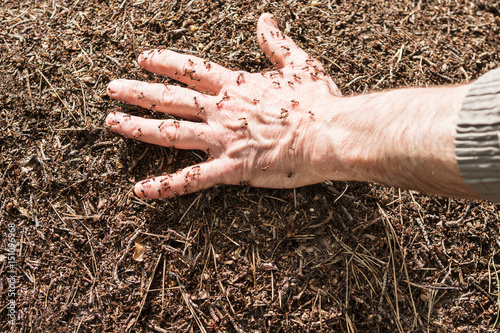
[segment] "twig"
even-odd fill
[[[29,75],[27,75],[26,78],[27,83],[28,93],[30,100],[31,107],[34,108],[33,98],[32,97],[32,93],[30,85]]]
[[[162,254],[160,254],[156,262],[149,281],[146,291],[140,305],[139,311],[132,325],[129,326],[127,331],[130,332],[131,330],[137,322],[141,314],[148,295],[156,270],[160,261],[162,257]]]
[[[118,261],[114,269],[113,274],[114,279],[117,284],[122,288],[123,284],[120,280],[118,276],[118,270],[122,262],[125,258],[131,247],[136,238],[139,236],[142,231],[141,229],[142,225],[135,232],[129,240],[127,244],[127,246],[124,252]]]
[[[239,325],[235,320],[230,314],[226,306],[224,305],[223,304],[223,309],[227,318],[230,320],[233,326],[237,333],[244,333],[244,332]]]
[[[207,332],[203,325],[203,324],[197,314],[191,303],[190,299],[189,299],[187,294],[184,289],[185,288],[181,288],[181,291],[182,297],[186,304],[201,332],[205,333]]]
[[[493,266],[495,273],[497,281],[497,314],[496,319],[491,329],[491,332],[494,332],[496,326],[499,320],[500,314],[500,281],[497,269],[494,260],[495,252],[494,252],[491,258],[491,262],[493,263]]]
[[[416,218],[417,222],[423,234],[423,235],[428,247],[428,249],[432,251],[434,259],[436,260],[438,264],[442,271],[446,270],[443,264],[439,258],[436,253],[432,248],[431,244],[426,231],[425,227],[420,218]]]
[[[57,97],[63,105],[68,111],[69,113],[73,118],[76,122],[76,119],[69,108],[67,104],[62,99],[57,92],[55,88],[50,82],[44,74],[38,69],[37,70],[37,71],[44,79],[51,88]]]

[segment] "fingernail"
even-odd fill
[[[145,51],[141,52],[138,58],[138,62],[140,66],[143,66],[144,62],[149,58],[149,53],[152,51]]]
[[[136,197],[141,198],[145,198],[147,197],[145,193],[145,191],[142,185],[138,184],[136,184],[133,189],[132,192]]]
[[[269,16],[269,17],[264,18],[264,22],[270,26],[275,28],[278,29],[279,29],[275,21]]]
[[[140,198],[140,197],[136,191],[137,190],[137,186],[136,184],[132,190],[129,195],[130,195],[130,197]]]
[[[108,95],[114,94],[118,92],[121,88],[122,86],[122,82],[119,80],[112,80],[108,85],[107,89]]]
[[[107,117],[106,116],[105,124],[110,127],[115,126],[120,124],[120,120],[121,120],[119,116],[116,112],[111,112],[113,113],[109,113]]]

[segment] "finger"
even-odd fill
[[[177,86],[168,85],[131,80],[120,79],[111,81],[108,86],[107,91],[108,95],[112,98],[129,104],[136,105],[188,119],[195,119],[197,120],[204,119],[204,104],[207,102],[208,96],[195,91]]]
[[[264,13],[260,17],[257,24],[257,36],[260,46],[263,51],[275,66],[282,68],[293,63],[300,64],[304,64],[309,58],[308,54],[295,44],[292,39],[284,35],[279,29],[276,23],[272,18],[272,15],[268,13]]]
[[[211,159],[213,160],[183,169],[174,174],[148,179],[137,183],[134,188],[134,192],[137,196],[142,197],[156,199],[173,197],[203,190],[224,182],[224,178],[227,173],[221,159]]]
[[[151,72],[168,76],[173,79],[177,80],[190,86],[198,91],[209,91],[217,94],[223,86],[230,80],[232,71],[209,61],[190,55],[181,54],[168,50],[151,50],[140,53],[138,61],[143,68]]]
[[[186,121],[179,121],[171,119],[165,120],[149,119],[133,116],[119,112],[113,112],[108,114],[105,123],[112,130],[129,138],[133,138],[148,143],[169,147],[174,147],[184,149],[194,149],[205,150],[212,147],[209,141],[213,136],[210,127],[204,123],[198,123]]]

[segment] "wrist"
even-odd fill
[[[470,196],[470,191],[463,181],[456,162],[454,142],[454,137],[458,115],[464,97],[470,86],[456,86],[458,87],[404,89],[336,99],[331,108],[331,116],[328,123],[330,141],[333,142],[334,158],[341,167],[340,172],[330,169],[328,175],[333,180],[343,180],[347,178],[352,180],[373,182],[439,194]]]

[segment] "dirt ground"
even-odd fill
[[[1,216],[0,263],[0,331],[18,332],[462,332],[498,331],[500,244],[499,206],[488,202],[456,200],[364,183],[328,182],[298,189],[274,190],[225,185],[171,200],[142,200],[129,195],[135,181],[205,160],[205,153],[157,147],[122,138],[102,126],[107,112],[117,104],[106,96],[106,85],[113,78],[129,78],[160,82],[172,81],[140,70],[136,61],[139,51],[165,47],[203,57],[235,69],[257,72],[271,68],[255,39],[256,20],[263,11],[275,14],[281,28],[314,57],[322,60],[344,95],[398,87],[465,83],[500,65],[500,5],[495,1],[436,0],[424,1],[297,1],[180,1],[176,0],[42,1],[16,0],[0,4],[0,212]],[[122,105],[130,113],[159,118],[154,112]],[[15,296],[7,291],[15,286]],[[16,319],[8,322],[11,311]]]

